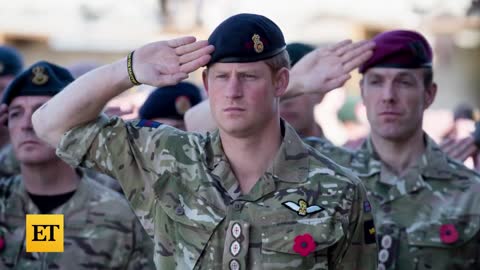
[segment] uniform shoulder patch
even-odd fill
[[[142,119],[136,125],[136,127],[146,127],[157,128],[162,124],[160,123],[155,121]]]
[[[365,244],[371,244],[376,242],[376,231],[374,225],[374,223],[372,219],[371,219],[364,222],[364,232]]]

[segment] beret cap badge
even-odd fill
[[[47,74],[45,74],[45,68],[41,66],[37,66],[32,69],[33,76],[32,83],[36,85],[42,85],[46,83],[47,83],[49,78]]]
[[[254,48],[255,52],[260,53],[262,53],[264,49],[264,47],[263,43],[260,39],[260,36],[258,34],[254,34],[252,37],[252,41],[254,42]]]
[[[190,100],[187,96],[180,96],[176,98],[175,103],[175,108],[178,114],[183,116],[192,106]]]

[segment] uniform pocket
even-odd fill
[[[478,265],[477,259],[479,252],[478,244],[476,243],[480,229],[480,217],[474,217],[470,216],[465,218],[452,219],[413,225],[407,231],[409,249],[417,269],[477,269]]]
[[[262,251],[263,265],[264,269],[307,269],[328,268],[328,260],[327,253],[328,247],[332,246],[342,239],[344,235],[341,222],[331,217],[318,217],[316,218],[295,220],[267,226],[263,226],[262,237]]]
[[[183,188],[176,184],[175,186],[167,185],[163,185],[161,189],[154,187],[158,202],[159,210],[156,217],[163,226],[155,229],[172,241],[175,246],[175,261],[180,264],[176,266],[180,269],[192,269],[195,265],[217,227],[224,218],[225,213],[211,205],[205,200],[192,194],[188,189]]]

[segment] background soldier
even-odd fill
[[[19,169],[18,163],[14,156],[12,147],[9,142],[9,133],[7,127],[2,124],[6,121],[6,105],[1,104],[0,107],[0,177],[7,177],[18,173]],[[6,46],[0,46],[0,96],[2,96],[4,91],[8,85],[23,69],[23,59],[19,52],[15,48]]]
[[[480,221],[479,217],[480,189],[479,175],[468,169],[462,164],[449,158],[422,129],[423,112],[433,103],[438,88],[433,81],[432,58],[432,51],[429,44],[421,34],[411,31],[398,30],[379,34],[373,39],[376,44],[375,54],[359,69],[363,76],[360,86],[371,129],[370,139],[363,146],[352,165],[365,184],[373,204],[379,242],[379,269],[478,269],[480,265],[479,241],[480,237]]]
[[[168,86],[155,89],[149,96],[138,112],[141,119],[153,120],[163,124],[166,124],[182,130],[186,130],[185,126],[184,117],[187,110],[199,103],[202,99],[200,89],[192,83],[186,82],[181,82],[173,86]]]
[[[352,155],[340,148],[334,150],[343,158],[334,160],[352,169],[363,180],[372,203],[379,246],[379,269],[478,269],[480,265],[479,249],[480,229],[479,209],[480,197],[480,179],[477,173],[468,169],[462,164],[448,157],[422,129],[423,113],[433,102],[438,88],[433,81],[432,58],[432,51],[426,39],[417,32],[399,30],[382,33],[373,39],[376,45],[374,55],[359,68],[363,76],[360,86],[362,95],[371,129],[370,137],[357,152]]]
[[[325,139],[321,127],[316,122],[314,116],[314,107],[323,100],[323,95],[316,93],[308,95],[300,95],[296,97],[284,100],[280,103],[280,109],[281,117],[294,127],[296,131],[302,138],[307,137],[315,137]],[[309,45],[301,43],[293,43],[287,45],[287,51],[290,57],[292,67],[304,56],[314,50],[315,48]]]
[[[3,244],[0,256],[1,269],[36,269],[47,268],[90,269],[94,268],[109,269],[153,269],[153,243],[143,229],[125,200],[117,193],[97,183],[87,176],[69,166],[55,155],[55,149],[42,142],[36,135],[32,127],[31,114],[74,79],[64,68],[45,62],[38,62],[15,78],[5,92],[2,102],[8,105],[8,126],[14,151],[20,163],[21,174],[0,181],[0,220]],[[27,253],[25,249],[25,214],[46,214],[64,214],[64,253]]]

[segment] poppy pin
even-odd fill
[[[313,238],[309,233],[303,235],[299,235],[295,237],[294,242],[293,250],[297,253],[304,257],[309,255],[309,254],[315,250],[316,244]]]
[[[453,224],[443,224],[440,228],[439,232],[440,234],[440,238],[442,242],[443,243],[447,244],[451,244],[455,243],[458,239],[459,238],[459,234],[457,230]]]

